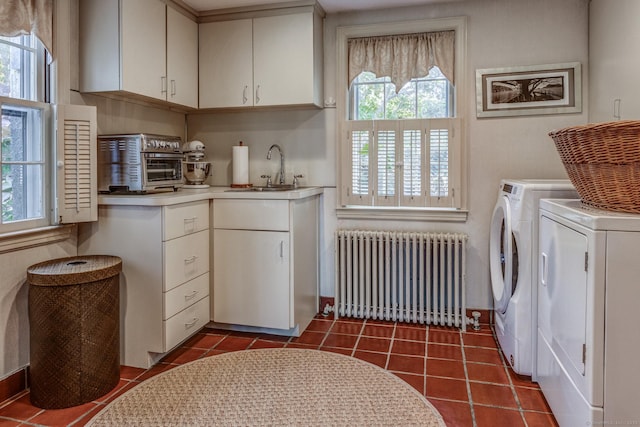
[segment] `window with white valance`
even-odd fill
[[[455,216],[466,209],[466,168],[463,120],[464,110],[455,108],[464,97],[464,56],[466,40],[466,22],[464,18],[445,19],[338,28],[337,38],[338,92],[337,100],[339,139],[339,216],[352,217],[359,211],[365,217],[375,217],[379,212],[388,218],[408,212],[410,217],[427,217],[433,214],[440,219],[449,211]]]

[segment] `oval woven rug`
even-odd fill
[[[437,410],[415,389],[396,376],[373,364],[339,354],[315,350],[278,348],[232,352],[205,358],[174,368],[140,384],[110,403],[88,423],[92,426],[282,426],[421,426],[442,427],[446,425]]]

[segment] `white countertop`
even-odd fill
[[[274,200],[292,200],[301,199],[318,195],[323,194],[323,187],[305,187],[284,191],[255,191],[248,189],[233,189],[229,187],[211,187],[203,189],[181,189],[175,192],[172,191],[137,195],[138,194],[100,194],[98,200],[99,205],[119,205],[142,206],[163,206],[209,199],[251,199]]]

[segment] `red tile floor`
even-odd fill
[[[403,379],[425,396],[441,413],[449,427],[475,426],[479,427],[558,426],[537,384],[518,376],[508,367],[498,349],[489,325],[482,325],[481,330],[462,332],[454,329],[365,320],[324,318],[319,315],[300,337],[292,338],[269,335],[232,332],[206,328],[165,357],[160,363],[147,370],[122,366],[120,384],[110,393],[95,401],[73,408],[57,410],[43,410],[30,405],[28,391],[0,404],[0,426],[82,426],[111,400],[143,381],[161,372],[197,359],[231,351],[272,347],[291,347],[317,349],[350,355],[382,367]]]

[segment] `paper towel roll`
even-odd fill
[[[248,146],[240,145],[232,147],[232,181],[233,185],[248,185],[249,181]]]

